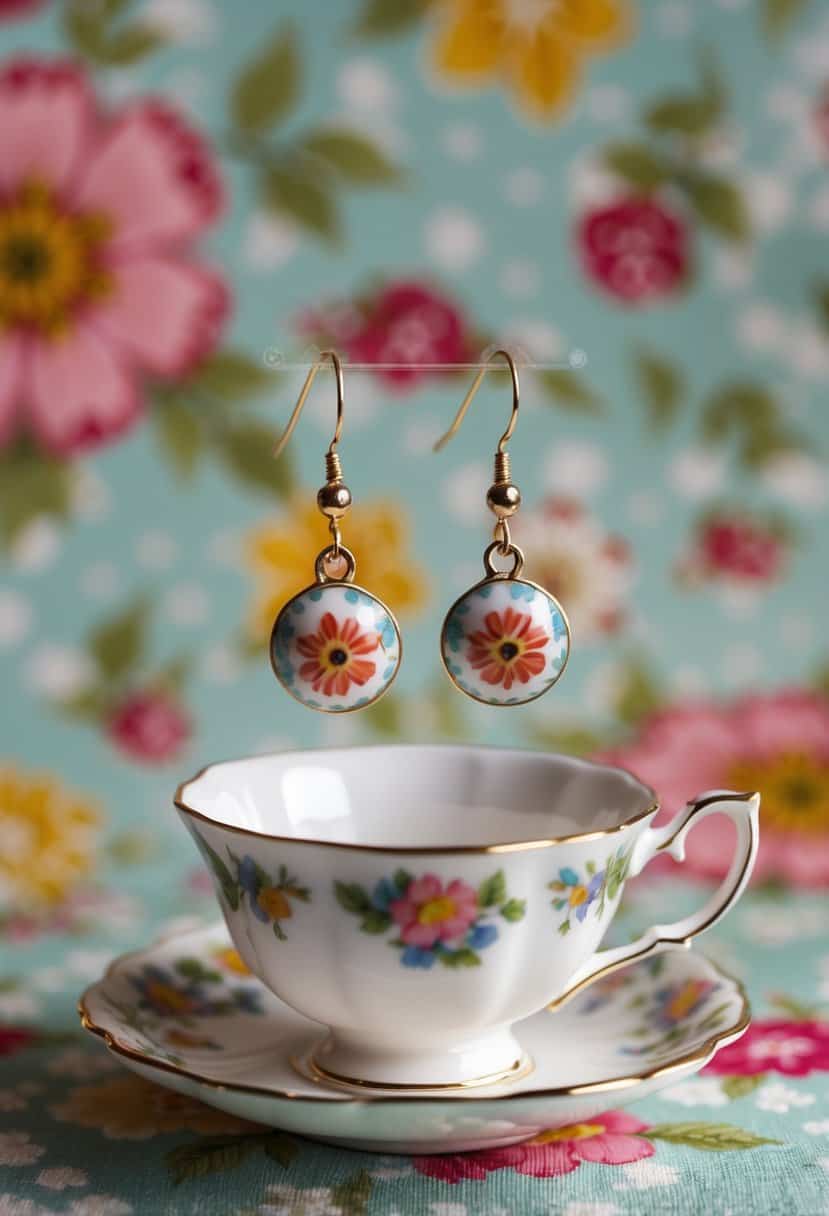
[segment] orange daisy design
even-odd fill
[[[348,618],[340,625],[332,613],[326,612],[321,618],[317,633],[297,638],[297,650],[309,661],[302,664],[299,671],[300,677],[310,682],[314,691],[327,696],[346,696],[351,683],[362,686],[375,674],[376,662],[360,656],[368,655],[382,644],[378,633],[362,633],[356,620]]]
[[[508,607],[503,613],[489,612],[484,619],[485,629],[469,635],[470,648],[467,656],[472,667],[480,671],[480,677],[486,683],[493,685],[502,684],[508,691],[516,680],[525,685],[533,677],[542,674],[547,660],[542,652],[550,639],[544,630],[534,625],[532,616]]]

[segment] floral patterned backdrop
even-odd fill
[[[760,1020],[729,1063],[730,1090],[710,1075],[688,1085],[682,1103],[742,1101],[729,1144],[730,1211],[774,1211],[772,1175],[785,1152],[787,1197],[802,1186],[803,1212],[825,1207],[829,1089],[793,1078],[826,1071],[826,888],[829,877],[829,658],[824,631],[829,548],[825,397],[829,368],[829,14],[819,0],[360,0],[338,5],[234,5],[228,0],[0,0],[0,662],[2,669],[0,800],[0,1050],[14,1055],[15,1080],[1,1094],[0,1211],[26,1216],[173,1210],[165,1158],[187,1133],[227,1134],[227,1117],[165,1104],[163,1093],[120,1073],[77,1038],[73,1000],[109,957],[183,917],[214,914],[204,870],[170,811],[173,786],[209,760],[292,745],[435,738],[511,742],[613,758],[658,787],[668,811],[705,787],[760,788],[763,838],[752,896],[709,947],[747,979]],[[272,679],[264,645],[276,611],[309,580],[326,531],[314,503],[335,411],[332,381],[323,375],[286,457],[269,457],[304,374],[287,366],[332,343],[353,363],[465,363],[496,341],[512,344],[542,368],[525,372],[512,464],[526,504],[514,527],[531,575],[561,597],[573,625],[574,648],[564,680],[538,703],[505,714],[463,699],[441,672],[437,644],[443,612],[478,575],[490,524],[484,503],[491,453],[510,406],[504,378],[494,376],[449,450],[430,452],[467,386],[463,372],[347,372],[343,465],[356,502],[344,528],[362,583],[398,613],[405,659],[393,691],[372,709],[333,720],[301,709]],[[243,1205],[232,1176],[220,1210],[275,1212],[565,1211],[577,1216],[681,1204],[678,1182],[689,1171],[710,1202],[725,1160],[684,1138],[647,1140],[643,1119],[617,1112],[602,1125],[603,1149],[575,1136],[471,1166],[394,1166],[310,1146],[248,1169]],[[692,901],[725,864],[716,822],[689,842],[691,881],[669,888]],[[155,1136],[140,1188],[104,1136],[117,1141]],[[174,1210],[206,1210],[211,1183],[190,1179]],[[634,1163],[608,1192],[601,1163]],[[639,885],[646,909],[664,887],[656,880]],[[769,1203],[749,1189],[760,1168]],[[532,1183],[578,1169],[578,1181]]]

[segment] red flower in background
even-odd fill
[[[15,1054],[29,1046],[36,1038],[35,1032],[29,1028],[16,1026],[0,1025],[0,1057]]]
[[[636,740],[599,757],[628,769],[654,788],[664,804],[656,823],[663,823],[690,798],[707,789],[758,790],[761,795],[759,847],[753,879],[777,879],[824,888],[829,881],[829,700],[816,692],[795,690],[744,697],[728,705],[693,703],[657,711],[645,721]],[[688,837],[684,869],[708,877],[723,877],[732,857],[733,827],[728,820],[716,815]]]
[[[813,1021],[800,1022],[781,1019],[755,1019],[744,1035],[737,1041],[720,1050],[705,1071],[722,1075],[748,1076],[771,1071],[790,1076],[805,1076],[815,1071],[829,1071],[829,1024]]]
[[[716,512],[706,516],[698,523],[690,551],[680,562],[677,573],[682,578],[691,582],[712,579],[729,579],[744,584],[759,584],[772,582],[782,574],[788,552],[788,536],[779,525],[732,512]]]
[[[825,151],[829,156],[829,82],[823,88],[813,112],[813,120],[819,137]]]
[[[299,322],[300,332],[320,343],[338,345],[352,362],[390,363],[449,364],[468,361],[475,346],[462,313],[457,305],[425,283],[405,280],[388,284],[372,297],[352,302],[335,301],[304,313]],[[379,370],[378,375],[390,385],[412,386],[430,373],[414,368]]]
[[[46,0],[0,0],[0,21],[9,20],[14,20],[27,17],[43,6]]]
[[[689,259],[688,238],[683,220],[659,202],[649,197],[628,197],[585,213],[579,223],[577,237],[583,268],[588,277],[611,295],[627,304],[644,304],[673,293],[682,285],[687,275]]]
[[[154,764],[166,762],[175,758],[190,735],[191,723],[183,707],[165,691],[154,690],[130,694],[115,709],[107,721],[107,732],[114,743],[133,760]]]
[[[108,440],[126,429],[142,411],[140,373],[171,379],[185,374],[214,347],[227,306],[227,291],[220,277],[190,259],[190,243],[217,217],[223,198],[213,156],[204,141],[164,103],[146,100],[129,104],[110,119],[101,116],[84,74],[70,62],[20,59],[10,62],[0,74],[0,386],[0,446],[25,424],[46,448],[63,455]]]

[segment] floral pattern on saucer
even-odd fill
[[[250,855],[240,857],[228,849],[229,866],[220,856],[195,830],[193,835],[200,850],[215,878],[218,889],[231,910],[237,911],[245,899],[254,917],[264,924],[270,924],[277,939],[284,942],[288,938],[281,923],[293,917],[293,901],[310,902],[311,896],[307,887],[302,886],[297,878],[291,876],[284,865],[280,865],[275,877],[266,873]]]
[[[336,882],[335,897],[346,911],[361,918],[359,927],[363,933],[382,935],[394,927],[398,935],[389,943],[399,949],[401,965],[429,970],[437,961],[447,967],[467,967],[481,965],[480,951],[492,945],[499,937],[499,918],[509,923],[520,921],[525,913],[525,900],[509,898],[503,871],[499,870],[475,889],[459,878],[446,883],[430,872],[416,878],[401,868],[390,878],[383,878],[370,893],[359,884]]]
[[[521,579],[496,578],[483,581],[458,599],[447,614],[441,637],[441,655],[449,676],[460,689],[479,701],[493,705],[514,705],[534,700],[548,690],[559,678],[567,661],[570,643],[569,629],[559,602],[540,587]]]
[[[598,918],[604,914],[606,904],[615,900],[628,874],[632,850],[623,848],[613,854],[604,868],[599,870],[593,861],[588,861],[581,875],[569,866],[559,870],[558,877],[547,886],[554,892],[553,908],[567,911],[559,926],[558,932],[565,936],[573,926],[573,917],[579,923],[583,923],[594,905]]]
[[[382,601],[356,586],[345,583],[315,584],[288,601],[277,616],[271,638],[271,657],[274,673],[289,693],[307,707],[327,712],[342,713],[370,705],[385,693],[397,674],[401,653],[400,635],[394,618]]]

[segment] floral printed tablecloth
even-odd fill
[[[227,0],[0,0],[0,874],[0,1212],[20,1216],[234,1212],[269,1216],[684,1213],[823,1213],[829,1210],[829,905],[829,716],[825,608],[829,547],[825,391],[829,370],[829,16],[818,0],[355,0],[339,5],[239,5]],[[209,760],[275,748],[404,738],[509,742],[612,758],[658,787],[668,812],[702,788],[760,788],[763,843],[750,895],[701,946],[746,983],[756,1011],[753,1029],[701,1075],[642,1104],[498,1153],[423,1161],[358,1155],[244,1126],[129,1075],[77,1026],[75,998],[110,958],[181,922],[216,916],[208,878],[169,807],[173,786]],[[495,377],[446,453],[430,454],[466,386],[465,374],[402,369],[347,374],[343,460],[355,501],[343,538],[357,556],[359,583],[388,602],[401,621],[405,661],[393,691],[372,709],[334,721],[301,709],[271,679],[264,644],[277,609],[309,580],[326,532],[313,503],[334,416],[330,377],[322,375],[288,454],[275,464],[269,451],[303,374],[284,366],[329,343],[359,363],[466,363],[493,341],[512,343],[543,367],[525,371],[512,465],[525,502],[514,528],[531,576],[560,596],[573,625],[573,652],[562,684],[534,705],[504,713],[465,700],[439,670],[438,639],[443,612],[480,575],[491,452],[507,416],[506,381]],[[628,891],[618,933],[696,902],[722,869],[728,842],[715,823],[690,838],[687,876],[653,874]]]

